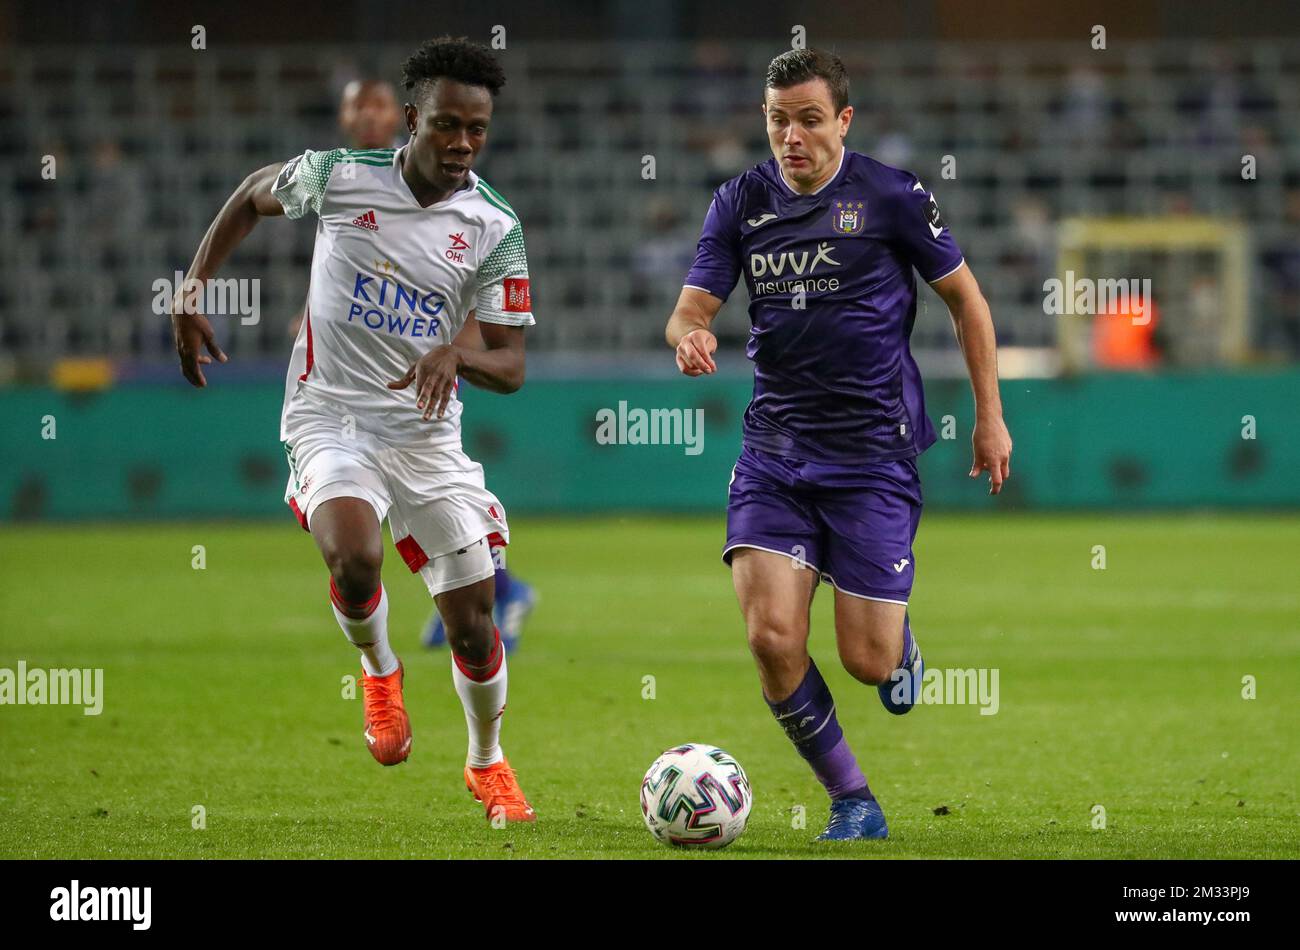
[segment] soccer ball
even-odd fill
[[[640,799],[644,820],[651,833],[662,843],[685,847],[722,848],[735,840],[744,830],[751,810],[753,798],[748,778],[740,764],[728,753],[711,745],[688,743],[667,750],[652,763],[641,784]]]

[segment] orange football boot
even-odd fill
[[[499,814],[508,822],[531,822],[536,820],[535,812],[524,796],[513,770],[504,757],[502,761],[485,768],[473,768],[467,765],[464,774],[467,788],[478,802],[483,804],[489,822]]]
[[[398,670],[386,676],[380,677],[371,676],[363,670],[362,680],[364,693],[364,736],[372,756],[381,764],[387,766],[399,764],[408,758],[412,742],[412,735],[408,716],[404,706],[402,691],[404,668],[400,662]]]

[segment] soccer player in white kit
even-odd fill
[[[252,173],[228,200],[202,240],[188,277],[209,280],[262,216],[318,216],[307,308],[287,373],[281,432],[291,471],[285,499],[316,542],[330,573],[330,598],[338,624],[362,654],[366,745],[382,765],[398,764],[410,754],[411,731],[402,696],[403,666],[388,644],[386,592],[381,584],[382,522],[387,518],[399,555],[425,582],[447,627],[454,684],[464,707],[470,738],[464,781],[491,819],[531,821],[536,818],[498,744],[507,684],[504,650],[493,620],[494,565],[489,549],[510,539],[503,505],[485,486],[483,469],[461,450],[457,377],[494,392],[513,393],[524,383],[524,327],[534,324],[521,223],[508,203],[471,169],[485,139],[504,74],[491,51],[477,43],[445,37],[427,42],[404,64],[405,117],[411,140],[400,149],[312,151]],[[207,385],[202,366],[226,361],[206,317],[178,293],[172,318],[183,373],[195,387]],[[472,310],[478,318],[484,349],[461,347],[452,342]]]

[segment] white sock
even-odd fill
[[[489,678],[482,680],[473,679],[463,671],[453,654],[452,671],[454,686],[464,708],[469,738],[467,764],[474,768],[483,768],[501,761],[504,757],[499,742],[501,722],[506,703],[507,689],[507,670],[503,650],[499,667]],[[496,650],[502,650],[498,638]]]
[[[339,625],[349,640],[360,649],[363,668],[371,676],[386,676],[396,671],[399,665],[398,658],[389,646],[387,630],[388,602],[386,590],[380,585],[377,601],[364,618],[358,619],[350,617],[339,609],[339,604],[343,602],[331,580],[331,605]]]

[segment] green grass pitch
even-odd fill
[[[463,788],[464,721],[450,681],[449,656],[417,646],[430,600],[388,548],[392,640],[407,664],[406,695],[414,731],[413,756],[399,768],[379,768],[362,745],[360,699],[343,699],[341,681],[360,667],[328,610],[324,570],[310,541],[293,523],[11,527],[0,532],[0,667],[103,667],[105,701],[98,718],[66,706],[0,706],[0,857],[575,857],[732,859],[747,857],[1299,857],[1300,695],[1300,518],[1292,516],[929,516],[921,523],[911,618],[930,667],[998,668],[1001,709],[983,717],[976,706],[928,706],[894,718],[835,661],[827,588],[814,604],[812,651],[836,695],[840,718],[891,824],[888,841],[826,846],[810,842],[826,817],[824,794],[762,704],[726,569],[719,562],[720,518],[516,519],[510,565],[543,596],[510,667],[511,692],[502,741],[540,817],[536,826],[492,830]],[[723,853],[683,853],[657,844],[643,827],[637,797],[641,774],[660,751],[685,740],[721,745],[743,762],[755,790],[755,806],[747,832]],[[205,546],[206,569],[191,568],[193,545]],[[1106,570],[1092,569],[1094,545],[1105,545]],[[1245,676],[1256,677],[1257,698],[1242,698]],[[195,805],[205,810],[206,828],[192,828]],[[1097,804],[1105,807],[1105,829],[1092,827]],[[654,676],[655,698],[642,698],[646,676]]]

